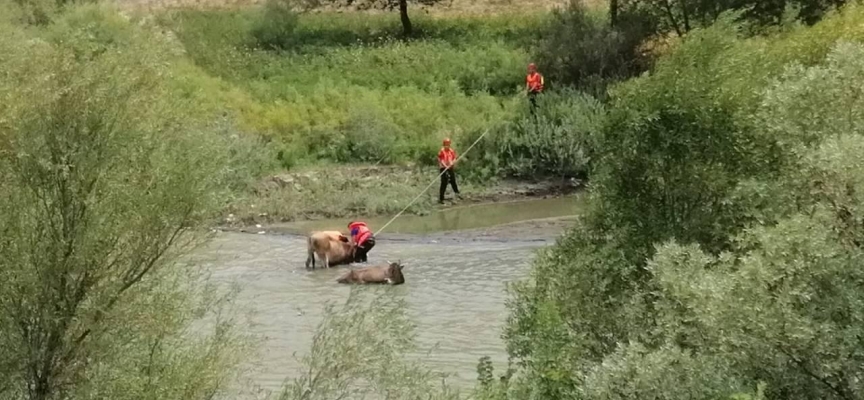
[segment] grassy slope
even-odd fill
[[[414,20],[421,36],[406,42],[395,39],[400,27],[392,14],[316,13],[302,15],[287,50],[262,50],[251,33],[262,14],[256,7],[229,10],[182,9],[156,14],[162,24],[174,34],[186,51],[189,93],[213,109],[225,109],[235,115],[239,131],[263,137],[269,142],[268,158],[279,165],[272,175],[290,173],[301,182],[310,174],[316,178],[297,185],[273,185],[269,178],[247,197],[237,201],[232,210],[243,221],[387,214],[398,211],[436,176],[434,157],[443,136],[453,137],[456,143],[478,131],[504,121],[526,105],[519,92],[531,42],[547,15],[505,12],[494,16],[416,16]],[[360,176],[343,165],[375,163],[418,166],[374,170],[374,175]],[[465,192],[474,194],[473,199],[491,200],[489,182],[474,187],[468,182],[460,182]],[[428,210],[435,198],[427,197],[410,211]]]
[[[525,49],[532,32],[543,20],[542,14],[529,17],[511,14],[490,18],[464,17],[449,19],[417,18],[416,25],[426,36],[406,43],[393,39],[399,23],[386,15],[334,14],[305,15],[301,18],[288,51],[257,50],[250,31],[260,16],[255,8],[238,11],[185,11],[163,15],[164,23],[176,32],[192,60],[210,75],[229,83],[244,96],[225,98],[226,106],[238,112],[243,130],[257,133],[273,140],[274,146],[288,154],[292,164],[302,164],[326,159],[337,162],[374,162],[386,156],[385,161],[430,161],[443,135],[451,136],[458,141],[459,133],[480,130],[506,118],[525,103],[515,95],[520,87],[524,65],[530,59]]]

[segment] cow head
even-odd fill
[[[389,265],[387,274],[391,278],[387,280],[392,283],[399,284],[404,283],[405,280],[402,271],[404,265],[402,265],[401,260],[394,263],[392,262],[388,262]]]

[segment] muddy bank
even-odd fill
[[[576,195],[582,192],[585,183],[576,179],[527,181],[505,180],[478,183],[459,180],[461,199],[454,198],[452,192],[448,192],[444,205],[438,205],[438,190],[437,169],[425,167],[397,166],[348,167],[341,166],[332,168],[320,168],[276,175],[263,180],[256,185],[248,196],[236,200],[225,210],[217,226],[239,228],[246,226],[265,225],[304,221],[313,221],[340,218],[370,218],[396,215],[405,208],[405,215],[424,215],[449,208],[533,199],[545,199]]]
[[[403,242],[432,244],[439,243],[496,242],[538,242],[549,243],[554,241],[578,220],[579,216],[566,216],[517,222],[490,227],[441,232],[421,233],[382,233],[375,238],[379,242]],[[261,235],[282,236],[301,238],[306,236],[295,225],[287,224],[276,224],[267,226],[231,227],[224,227],[219,230],[226,232]]]
[[[379,242],[420,242],[424,243],[455,242],[459,243],[480,241],[489,242],[533,241],[548,242],[567,229],[584,210],[585,200],[581,195],[494,203],[480,203],[437,210],[421,215],[386,216],[363,218],[374,232]],[[331,219],[269,224],[259,224],[223,229],[236,232],[269,235],[304,236],[313,231],[330,230],[345,231],[348,218]]]

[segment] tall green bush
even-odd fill
[[[620,14],[636,13],[648,16],[656,22],[659,32],[673,32],[679,35],[684,35],[693,30],[709,26],[721,18],[722,14],[730,11],[738,13],[741,21],[753,22],[757,27],[775,26],[786,23],[791,19],[802,21],[809,24],[817,23],[826,13],[846,5],[847,0],[798,0],[776,1],[741,0],[686,0],[673,2],[662,0],[620,0],[618,10]]]
[[[515,286],[511,292],[510,317],[505,335],[509,352],[525,380],[511,379],[512,392],[540,395],[576,390],[582,398],[765,398],[769,399],[856,398],[862,393],[858,377],[860,323],[857,267],[864,232],[861,211],[862,126],[857,83],[861,78],[861,7],[851,7],[811,28],[796,28],[769,38],[737,39],[727,24],[693,32],[677,50],[661,60],[652,74],[616,87],[600,147],[599,174],[594,174],[591,212],[551,250],[537,259],[530,279]],[[564,354],[552,354],[546,348],[550,342]]]
[[[364,292],[355,287],[343,305],[328,304],[324,316],[316,331],[310,351],[302,360],[304,373],[287,383],[279,398],[283,400],[302,400],[348,398],[362,398],[372,395],[405,399],[455,400],[461,397],[443,381],[444,375],[436,373],[419,363],[408,359],[405,354],[414,350],[414,326],[405,313],[407,306],[399,294],[388,291]]]
[[[178,267],[177,258],[203,238],[199,228],[222,205],[234,175],[227,150],[228,138],[213,134],[187,116],[191,105],[174,96],[170,66],[174,55],[170,42],[147,23],[132,24],[115,11],[97,6],[71,7],[52,24],[35,30],[0,24],[0,69],[5,76],[0,85],[0,247],[0,398],[14,399],[115,398],[207,399],[220,393],[233,378],[247,346],[244,339],[222,315],[225,305],[193,267]],[[203,317],[211,318],[198,333],[191,331],[191,325]]]
[[[834,230],[831,215],[823,212],[812,215],[796,215],[782,221],[775,227],[755,228],[740,237],[740,253],[713,259],[693,249],[684,249],[675,245],[665,246],[650,265],[662,288],[657,308],[664,334],[699,353],[720,355],[732,364],[734,370],[753,383],[761,380],[767,383],[767,398],[800,399],[818,398],[835,399],[856,398],[862,391],[861,383],[850,377],[860,375],[861,345],[860,305],[864,302],[856,285],[862,278],[856,265],[860,263],[861,251],[844,243]]]
[[[602,103],[591,96],[574,90],[558,90],[545,93],[538,101],[539,107],[535,116],[529,113],[527,99],[519,98],[525,108],[516,112],[510,120],[488,130],[477,130],[459,139],[459,148],[467,148],[486,131],[487,135],[475,146],[471,155],[461,162],[462,167],[471,178],[486,179],[499,176],[525,178],[548,177],[567,178],[574,177],[585,178],[591,167],[606,121],[606,110]]]
[[[604,14],[587,8],[581,0],[571,0],[566,9],[554,11],[551,19],[547,24],[532,55],[535,59],[541,71],[546,75],[549,86],[561,88],[573,85],[597,95],[603,95],[607,84],[634,76],[646,70],[650,65],[651,60],[639,51],[639,47],[654,31],[649,20],[636,14],[626,13],[619,16],[620,22],[612,27]]]
[[[632,226],[627,241],[634,247],[641,247],[648,256],[653,243],[674,237],[686,242],[697,242],[715,252],[728,246],[727,237],[748,222],[735,205],[725,201],[739,181],[754,176],[767,177],[777,172],[777,155],[770,139],[757,134],[746,122],[746,115],[759,101],[752,91],[768,83],[758,79],[764,72],[752,74],[749,87],[735,85],[749,70],[730,68],[751,55],[731,51],[740,41],[732,24],[719,24],[709,29],[695,32],[669,57],[659,62],[652,75],[616,87],[609,124],[600,146],[604,152],[597,164],[601,167],[594,181],[598,188],[597,194],[605,209],[616,210],[606,215],[615,226]],[[751,68],[771,68],[770,64]]]
[[[268,0],[260,10],[261,15],[257,18],[255,23],[252,28],[251,34],[255,39],[256,44],[262,48],[276,50],[289,48],[293,41],[293,34],[296,28],[298,21],[298,17],[294,9],[294,2],[290,0]]]

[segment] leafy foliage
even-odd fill
[[[518,35],[539,23],[540,17],[501,16],[494,19],[466,18],[455,20],[418,19],[428,37],[410,41],[397,40],[389,19],[381,17],[305,13],[297,16],[296,27],[285,35],[279,50],[260,45],[257,32],[280,14],[256,10],[226,11],[183,11],[161,15],[161,23],[175,32],[192,60],[204,71],[220,79],[205,84],[213,87],[213,97],[222,99],[222,107],[237,112],[239,129],[266,137],[283,155],[281,162],[287,166],[303,166],[321,161],[342,162],[422,162],[434,166],[434,155],[442,136],[448,134],[458,141],[458,133],[486,129],[511,118],[522,99],[513,98],[522,81],[526,53],[521,47],[524,38]],[[283,24],[274,22],[280,29],[294,23],[293,19]]]
[[[491,130],[473,150],[471,156],[462,164],[469,173],[484,177],[505,176],[527,178],[541,176],[572,177],[585,177],[588,172],[606,121],[606,111],[601,103],[589,95],[571,90],[546,93],[538,102],[539,106],[536,116],[530,116],[525,110],[512,122]],[[461,148],[468,148],[484,132],[474,132],[470,135],[463,136],[459,143]]]
[[[859,269],[864,221],[861,217],[862,132],[857,81],[864,78],[860,57],[862,36],[851,21],[862,19],[861,8],[849,5],[843,13],[814,26],[771,38],[737,39],[726,23],[704,30],[694,30],[675,52],[660,60],[653,74],[616,87],[601,145],[600,174],[595,175],[592,213],[536,262],[531,279],[512,287],[507,339],[509,353],[518,367],[506,393],[567,396],[591,399],[630,398],[686,398],[847,399],[860,397],[860,282]],[[549,352],[549,342],[562,353]]]
[[[273,49],[282,49],[289,48],[291,44],[293,35],[298,22],[298,17],[295,12],[293,2],[289,0],[268,0],[260,10],[261,14],[256,20],[257,24],[251,29],[251,34],[255,39],[257,45],[264,48]]]
[[[73,7],[43,29],[29,30],[1,23],[0,47],[4,55],[0,66],[6,78],[0,84],[0,220],[0,369],[0,396],[9,399],[115,398],[207,398],[220,392],[234,375],[246,344],[234,329],[232,321],[220,316],[229,299],[207,298],[223,290],[210,288],[194,268],[178,268],[176,258],[202,239],[197,229],[221,205],[237,171],[231,167],[227,148],[230,138],[213,135],[186,113],[190,106],[175,95],[167,65],[174,55],[170,42],[146,24],[135,27],[115,12],[96,6]],[[209,315],[211,332],[189,332],[192,322]]]
[[[286,386],[280,398],[284,400],[351,398],[363,397],[372,394],[403,399],[459,399],[458,394],[440,381],[444,377],[425,368],[421,364],[407,360],[404,355],[413,350],[413,326],[405,314],[406,306],[403,299],[391,292],[383,293],[371,293],[355,287],[342,307],[327,305],[324,318],[317,328],[310,353],[302,359],[305,372]]]
[[[735,31],[728,25],[718,25],[709,30],[696,32],[669,58],[660,62],[651,77],[637,80],[619,89],[609,128],[600,147],[606,152],[598,164],[602,166],[597,184],[599,200],[605,208],[616,211],[605,215],[613,225],[638,224],[640,228],[629,231],[628,246],[644,248],[641,254],[648,253],[653,242],[675,237],[687,242],[695,241],[714,251],[725,248],[728,235],[747,222],[736,208],[725,200],[738,181],[754,175],[769,176],[777,168],[772,145],[734,118],[753,101],[750,88],[729,86],[726,76],[736,80],[740,71],[727,70],[723,52],[735,43]]]
[[[669,332],[700,351],[712,349],[736,364],[737,370],[768,382],[768,398],[853,398],[861,391],[856,380],[847,378],[858,374],[860,325],[857,308],[862,300],[855,287],[861,278],[852,266],[859,262],[860,250],[847,247],[832,231],[830,218],[821,212],[813,216],[793,216],[770,228],[756,228],[739,238],[742,248],[739,257],[728,256],[715,260],[699,254],[698,250],[667,246],[658,255],[652,265],[665,292],[659,308],[667,317]],[[680,318],[686,318],[688,325],[681,324]],[[720,326],[724,334],[716,334]],[[686,305],[686,312],[682,313],[682,305]]]
[[[845,4],[846,0],[794,0],[772,1],[742,0],[688,0],[680,1],[658,0],[622,0],[620,5],[621,11],[648,15],[653,20],[658,22],[658,28],[663,32],[674,32],[681,36],[695,29],[709,26],[718,20],[725,12],[735,12],[746,20],[754,22],[759,25],[775,25],[782,24],[788,21],[789,17],[809,23],[814,23],[821,19],[828,11],[839,8]]]
[[[575,86],[600,95],[604,94],[606,84],[634,76],[646,70],[650,65],[650,59],[639,51],[640,44],[654,32],[649,20],[636,14],[626,13],[619,16],[619,23],[612,26],[604,15],[588,9],[581,0],[571,0],[566,9],[553,11],[552,18],[543,31],[537,47],[533,55],[541,71],[548,76],[548,80],[554,87]]]
[[[591,370],[587,375],[583,390],[585,398],[596,399],[706,399],[718,399],[727,398],[732,395],[745,392],[739,385],[725,360],[715,356],[694,355],[675,346],[664,346],[651,351],[638,343],[623,346],[604,360],[602,364]]]

